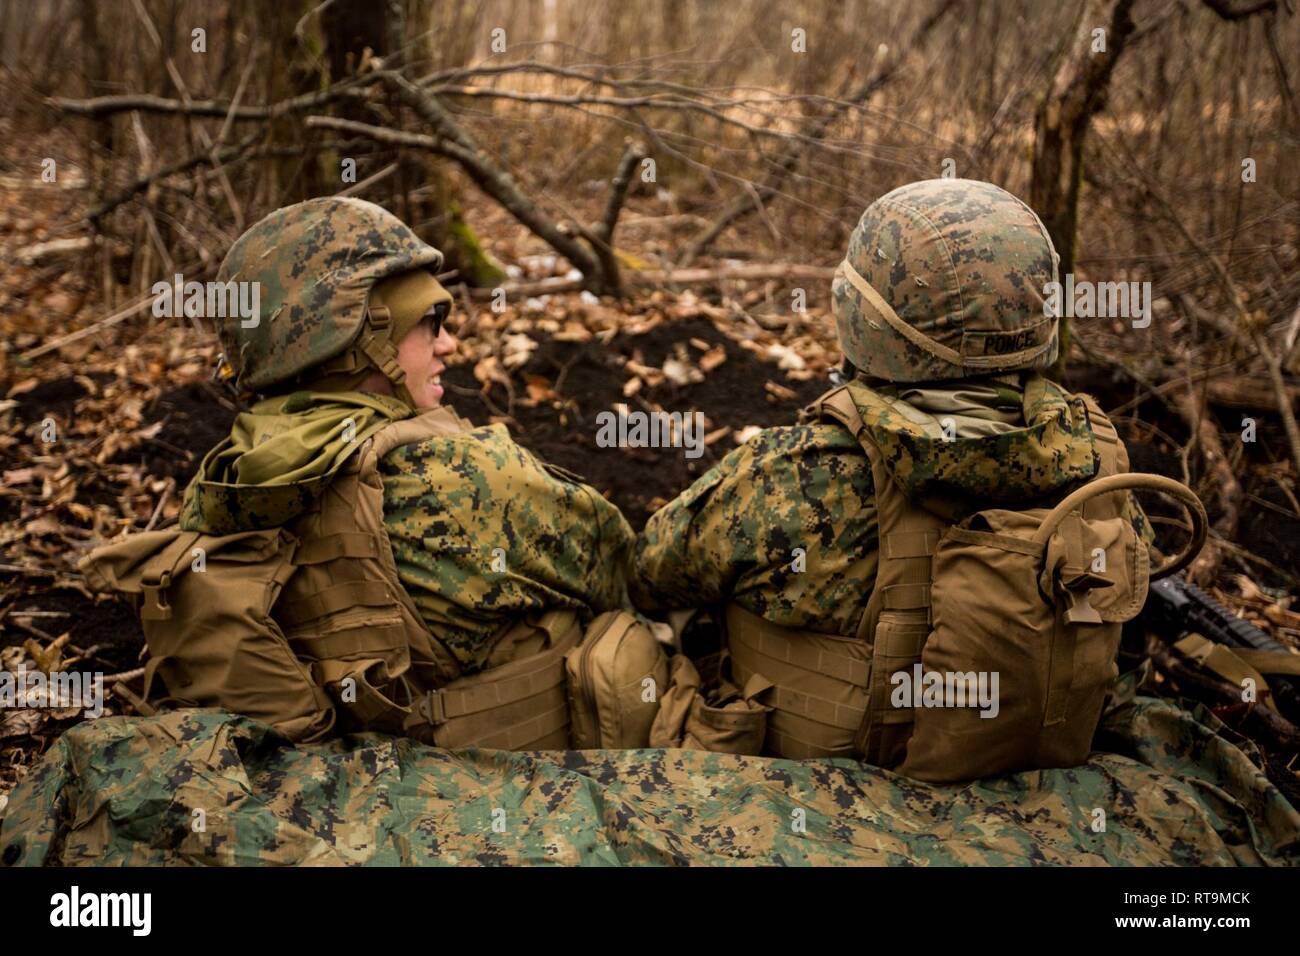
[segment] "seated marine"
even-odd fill
[[[767,428],[743,444],[650,518],[635,547],[631,597],[642,611],[723,606],[725,641],[737,685],[758,674],[773,684],[765,752],[784,757],[861,756],[886,767],[901,761],[911,717],[885,713],[890,687],[878,683],[918,662],[931,625],[931,565],[937,541],[946,528],[980,508],[1050,507],[1083,484],[1108,473],[1127,471],[1127,456],[1109,421],[1090,397],[1072,394],[1045,375],[1058,354],[1058,320],[1044,308],[1044,286],[1057,278],[1058,257],[1041,221],[1022,201],[989,183],[943,179],[904,185],[871,204],[853,232],[831,288],[846,381],[806,409],[800,425]],[[1107,495],[1142,534],[1148,530],[1134,499],[1123,493]]]
[[[135,535],[92,556],[88,576],[102,587],[138,588],[154,671],[173,697],[192,703],[216,704],[265,720],[295,740],[316,740],[336,725],[405,733],[447,746],[473,744],[514,749],[566,746],[562,656],[596,613],[624,607],[632,533],[619,509],[574,476],[543,463],[513,441],[502,423],[475,428],[443,404],[442,371],[458,344],[447,325],[453,298],[435,277],[443,256],[384,208],[355,198],[318,198],[280,209],[254,225],[232,246],[219,271],[220,282],[260,282],[260,314],[255,321],[221,320],[219,334],[236,387],[254,400],[235,420],[229,437],[209,453],[185,494],[179,530]],[[203,550],[202,568],[189,557]]]

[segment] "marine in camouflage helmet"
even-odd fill
[[[1055,321],[1043,319],[1042,285],[1056,276],[1057,256],[1037,217],[1023,203],[993,185],[965,180],[937,180],[899,187],[871,205],[850,238],[848,252],[833,285],[834,308],[845,355],[860,373],[846,386],[895,485],[912,501],[938,513],[958,503],[981,502],[1011,508],[1060,497],[1096,474],[1099,459],[1093,425],[1082,399],[1041,375],[1058,350]],[[853,638],[874,587],[879,557],[878,502],[871,468],[860,442],[837,422],[816,419],[760,431],[650,518],[636,545],[631,596],[644,610],[698,607],[730,601],[778,626]],[[1130,503],[1130,517],[1146,537],[1151,535],[1139,508]]]
[[[1057,319],[1045,315],[1044,284],[1056,280],[1059,258],[1039,217],[1015,196],[990,183],[959,179],[936,179],[897,188],[869,205],[850,237],[847,252],[832,283],[833,308],[842,349],[849,362],[870,379],[893,382],[940,381],[1014,370],[1047,369],[1058,353]]]
[[[444,261],[441,252],[420,240],[408,226],[382,207],[356,198],[321,197],[281,208],[256,223],[236,241],[221,264],[218,276],[220,282],[255,282],[260,284],[260,312],[255,321],[226,320],[217,331],[227,359],[236,374],[236,387],[257,393],[292,382],[311,370],[347,375],[368,368],[378,370],[392,383],[398,397],[413,405],[405,391],[403,371],[397,362],[395,347],[405,330],[392,324],[390,310],[372,307],[371,291],[383,279],[421,269],[433,274]],[[450,302],[451,296],[438,285],[443,300]]]
[[[221,339],[243,390],[266,393],[235,419],[230,436],[209,453],[185,495],[182,529],[220,535],[289,524],[312,507],[366,441],[385,428],[442,403],[441,373],[458,344],[443,323],[452,297],[432,276],[443,256],[382,207],[357,199],[321,198],[283,208],[255,224],[234,245],[221,266],[221,280],[261,282],[260,322],[245,329],[237,318],[221,326]],[[398,445],[380,461],[386,534],[400,583],[432,632],[468,674],[483,667],[502,628],[528,613],[571,608],[589,616],[623,606],[633,533],[617,507],[577,477],[545,464],[515,443],[503,423],[478,428],[461,419],[454,433]]]

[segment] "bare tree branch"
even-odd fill
[[[627,194],[635,167],[647,155],[643,144],[629,140],[612,181],[610,193],[600,222],[594,230],[597,237],[606,245],[612,245],[612,237]]]
[[[942,0],[938,7],[924,20],[907,43],[894,48],[891,56],[879,70],[817,121],[803,139],[822,140],[834,123],[851,108],[864,102],[899,72],[908,52],[923,45],[934,29],[957,4],[957,0]],[[755,210],[752,194],[747,193],[735,198],[712,223],[689,242],[678,260],[679,267],[688,266],[728,227]],[[762,184],[755,187],[759,201],[764,202],[773,196],[797,164],[802,155],[799,144],[789,144],[776,162],[775,167]]]

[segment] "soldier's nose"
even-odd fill
[[[456,350],[457,344],[457,340],[445,326],[440,331],[438,336],[434,342],[434,353],[440,355],[452,354]]]

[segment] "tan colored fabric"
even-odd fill
[[[700,660],[700,668],[682,653],[672,657],[668,690],[664,694],[649,736],[649,746],[757,756],[763,752],[768,718],[773,709],[761,702],[773,689],[772,683],[760,675],[751,675],[741,688],[727,678],[727,658],[725,653]]]
[[[406,734],[445,748],[479,747],[509,750],[537,750],[566,749],[569,745],[569,706],[565,684],[564,656],[580,641],[583,633],[575,612],[567,609],[533,615],[508,627],[497,643],[509,650],[495,657],[496,665],[421,695],[405,725]]]
[[[758,675],[775,685],[766,699],[771,708],[766,737],[768,753],[792,759],[856,755],[856,736],[866,714],[870,647],[861,640],[780,627],[732,602],[725,611],[726,638],[736,681],[743,685]]]
[[[440,303],[446,303],[449,307],[453,300],[451,293],[437,281],[435,277],[425,269],[418,268],[384,278],[371,287],[368,305],[372,308],[388,308],[393,326],[392,342],[399,344],[406,334],[418,324],[431,308]]]
[[[651,726],[658,711],[660,697],[670,685],[668,659],[664,648],[651,629],[631,612],[621,610],[602,613],[589,626],[581,644],[566,655],[565,664],[571,710],[570,745],[576,749],[628,749],[648,746]]]
[[[337,706],[313,678],[309,667],[297,658],[270,611],[281,588],[291,573],[295,539],[280,528],[221,536],[169,531],[142,533],[93,552],[81,565],[91,586],[99,590],[120,590],[136,598],[149,651],[145,697],[150,697],[155,677],[160,678],[172,703],[195,706],[219,706],[262,720],[294,741],[317,741],[336,724]]]

